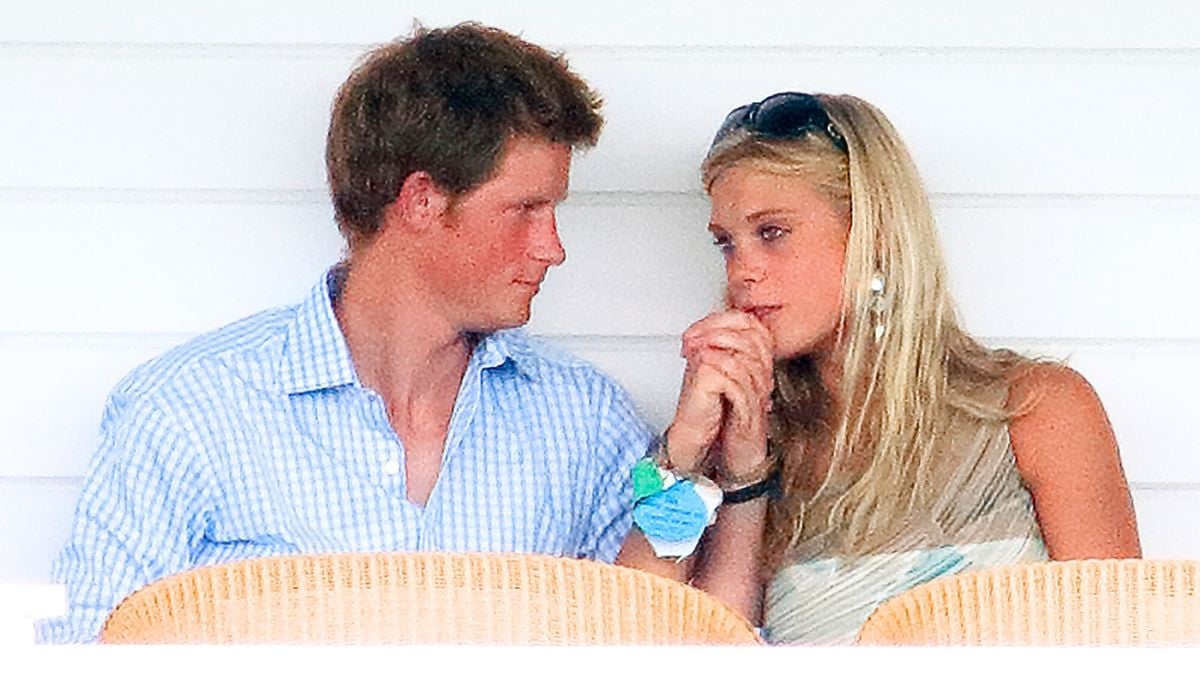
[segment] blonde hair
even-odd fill
[[[847,151],[840,150],[824,132],[808,132],[797,138],[764,138],[743,129],[734,131],[713,146],[701,169],[707,192],[722,173],[735,165],[776,173],[801,176],[850,220],[843,280],[840,392],[825,392],[811,359],[802,355],[776,364],[770,443],[781,464],[783,496],[771,504],[764,544],[765,567],[773,569],[805,542],[817,541],[822,554],[860,555],[886,548],[938,492],[931,473],[950,416],[964,413],[983,422],[1007,422],[1011,413],[986,393],[1027,360],[1010,351],[987,349],[960,328],[947,286],[947,275],[927,194],[909,152],[888,119],[871,104],[851,96],[816,95],[834,127],[845,140]],[[802,494],[805,449],[826,442],[832,447],[828,474],[815,495]],[[831,504],[824,515],[807,512],[819,498]],[[883,279],[883,294],[872,292],[872,280]]]

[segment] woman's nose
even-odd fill
[[[749,251],[744,248],[739,248],[734,250],[728,261],[727,268],[728,283],[746,286],[762,281],[766,273],[765,261],[762,255],[753,251]]]

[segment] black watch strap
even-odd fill
[[[732,491],[724,492],[722,504],[737,504],[753,500],[765,495],[772,496],[778,496],[780,489],[780,477],[778,471],[773,471],[770,476],[759,482]]]

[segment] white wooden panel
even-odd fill
[[[1200,166],[1190,160],[1200,148],[1200,134],[1195,133],[1191,110],[1200,105],[1200,61],[1122,61],[1118,59],[994,59],[952,55],[848,55],[840,58],[810,59],[798,54],[746,52],[733,57],[700,53],[678,58],[603,60],[586,55],[574,61],[609,100],[609,121],[602,144],[580,162],[578,184],[589,189],[693,189],[697,182],[695,169],[717,126],[731,108],[780,90],[847,92],[869,100],[885,112],[908,143],[932,192],[958,193],[1195,194],[1200,183]],[[1129,128],[1127,141],[1117,128]]]
[[[319,278],[321,270],[338,259],[341,239],[323,207],[292,204],[141,204],[132,210],[123,204],[0,202],[0,267],[3,281],[27,290],[6,296],[0,322],[4,330],[44,331],[197,333],[271,306],[296,302]]]
[[[27,289],[4,297],[0,331],[112,333],[200,333],[272,305],[296,303],[319,278],[321,270],[338,259],[342,244],[324,205],[282,204],[161,204],[0,202],[0,285]],[[678,333],[719,298],[723,275],[703,224],[708,218],[701,200],[666,200],[665,207],[569,203],[560,209],[560,231],[568,252],[568,263],[552,271],[536,302],[534,331],[580,334],[647,334]],[[41,255],[30,255],[30,251],[52,252],[53,266]]]
[[[828,46],[1095,47],[1169,48],[1196,47],[1200,26],[1193,8],[1186,0],[1101,4],[1080,0],[1014,0],[971,4],[967,12],[959,0],[759,0],[742,4],[719,0],[609,0],[600,10],[591,0],[524,0],[516,4],[475,0],[421,0],[398,3],[391,0],[275,0],[247,3],[236,0],[118,0],[98,4],[81,0],[8,0],[0,9],[0,41],[35,42],[263,43],[272,44],[314,43],[323,44],[377,42],[406,31],[414,15],[431,27],[471,19],[506,28],[547,44]]]
[[[29,482],[2,480],[0,484],[0,539],[9,544],[0,548],[0,583],[44,583],[49,581],[49,570],[53,559],[67,538],[79,489],[76,483],[60,482]],[[1200,559],[1200,520],[1190,516],[1200,512],[1200,492],[1189,490],[1141,489],[1133,491],[1144,555],[1148,557]]]
[[[542,333],[597,335],[656,335],[681,333],[692,322],[720,306],[724,279],[723,267],[707,230],[708,208],[701,199],[662,199],[611,204],[608,200],[568,202],[561,208],[560,233],[568,258],[561,268],[552,271],[535,302],[529,329]]]
[[[1129,481],[1139,483],[1200,483],[1200,426],[1190,422],[1200,407],[1200,396],[1193,385],[1200,377],[1200,340],[1178,344],[1140,343],[1108,346],[1082,343],[1028,344],[1009,342],[1004,344],[1024,353],[1062,359],[1089,380],[1106,408],[1120,447],[1123,464]]]
[[[1133,491],[1133,495],[1144,557],[1200,560],[1200,518],[1195,517],[1200,511],[1200,490],[1141,489]]]
[[[1200,311],[1195,299],[1195,258],[1200,249],[1200,201],[1182,203],[1133,200],[1078,200],[1059,204],[1020,208],[955,206],[943,209],[940,231],[950,270],[951,287],[967,327],[980,335],[1014,337],[1097,338],[1101,337],[1200,338]]]
[[[68,537],[75,507],[81,485],[77,482],[0,480],[0,535],[6,543],[0,550],[0,583],[44,583],[49,581],[51,562]]]
[[[1200,107],[1200,62],[1192,59],[1016,58],[924,53],[824,55],[744,49],[731,54],[700,50],[632,57],[628,51],[580,51],[571,61],[606,96],[608,124],[600,145],[579,161],[573,182],[580,191],[685,191],[697,188],[696,166],[717,124],[731,107],[781,89],[851,91],[877,103],[893,119],[912,147],[934,192],[966,193],[1196,194],[1200,179],[1200,134],[1195,133],[1191,111]],[[0,91],[16,92],[0,110],[0,128],[19,131],[4,136],[5,163],[0,164],[0,186],[186,189],[322,189],[324,180],[322,156],[329,102],[358,51],[349,49],[291,53],[175,54],[7,54],[0,58]]]
[[[187,188],[323,188],[323,150],[330,100],[354,59],[349,52],[342,57],[318,54],[311,58],[290,58],[254,55],[242,58],[151,57],[92,55],[58,57],[5,55],[0,60],[0,91],[21,92],[21,96],[6,95],[0,116],[6,162],[0,165],[0,185],[31,186]]]
[[[43,340],[24,343],[14,340],[0,341],[0,370],[5,394],[0,399],[0,475],[16,475],[62,477],[82,475],[98,443],[100,421],[106,397],[115,384],[135,366],[152,358],[179,341],[166,339],[125,341],[94,338],[90,340]]]
[[[4,373],[6,395],[0,408],[0,476],[81,476],[95,447],[97,428],[105,396],[118,379],[132,367],[172,345],[173,339],[110,340],[80,338],[56,340],[0,340],[0,373]],[[1023,351],[1065,359],[1092,383],[1105,405],[1117,435],[1129,480],[1141,483],[1200,483],[1200,426],[1191,423],[1200,401],[1191,384],[1200,380],[1200,342],[1175,346],[1150,343],[1078,344],[1009,344]],[[632,395],[645,419],[657,430],[664,429],[672,417],[682,373],[678,338],[670,336],[659,338],[552,338],[564,347],[592,361],[618,379]]]
[[[119,203],[0,201],[0,287],[22,290],[0,298],[0,331],[67,333],[198,333],[272,305],[296,302],[340,252],[340,241],[325,204]],[[952,284],[967,326],[981,335],[1008,338],[1199,338],[1200,316],[1193,299],[1192,261],[1200,247],[1200,203],[1128,199],[972,206],[970,200],[951,200],[939,209]],[[675,335],[718,303],[723,276],[719,254],[708,244],[706,202],[698,195],[584,195],[570,198],[560,210],[560,231],[568,253],[565,265],[552,271],[535,303],[532,330],[556,335]]]

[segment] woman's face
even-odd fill
[[[724,171],[711,186],[712,211],[709,228],[725,259],[729,301],[734,308],[756,315],[773,335],[776,359],[808,354],[823,355],[832,351],[841,319],[842,278],[849,230],[848,216],[843,216],[802,177],[776,175],[744,166],[734,166]]]

